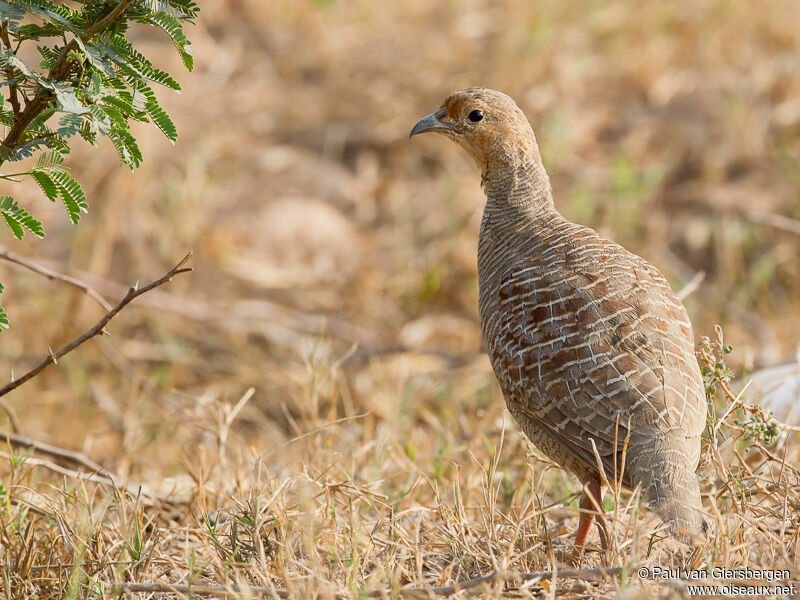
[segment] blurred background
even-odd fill
[[[68,165],[86,190],[91,209],[77,228],[35,188],[16,185],[15,196],[46,222],[46,240],[4,241],[12,251],[84,279],[114,303],[132,282],[154,280],[192,249],[195,272],[139,299],[109,326],[112,336],[92,341],[7,398],[16,410],[26,435],[81,450],[124,475],[152,482],[198,469],[205,447],[217,448],[211,432],[248,387],[256,389],[232,433],[241,451],[274,452],[292,437],[349,417],[329,443],[335,450],[377,439],[386,444],[430,446],[433,455],[486,419],[488,432],[502,419],[502,401],[481,346],[477,313],[476,241],[484,200],[476,168],[459,148],[434,135],[408,140],[410,127],[454,90],[477,84],[506,91],[532,120],[561,212],[640,254],[661,269],[677,291],[702,272],[706,277],[686,301],[698,339],[720,323],[735,349],[730,364],[744,371],[791,361],[800,342],[800,14],[791,0],[754,5],[744,0],[664,3],[483,1],[230,0],[204,3],[197,27],[187,29],[196,57],[196,71],[186,74],[165,36],[143,31],[142,51],[182,82],[182,94],[158,91],[181,134],[174,147],[151,126],[136,131],[146,160],[135,174],[120,166],[108,140],[97,150],[78,144]],[[0,365],[20,375],[45,352],[72,339],[103,314],[95,303],[70,287],[0,264],[12,328],[1,336]],[[268,459],[275,472],[298,470],[298,455],[275,453]]]

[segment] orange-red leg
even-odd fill
[[[575,538],[576,551],[582,552],[585,543],[594,518],[597,517],[597,523],[602,547],[605,551],[608,547],[608,526],[603,512],[602,503],[602,489],[599,478],[593,478],[585,484],[579,505],[580,509],[580,516],[579,523]]]

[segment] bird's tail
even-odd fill
[[[631,474],[635,483],[641,485],[651,506],[656,510],[673,535],[687,542],[691,542],[695,536],[703,536],[707,529],[703,514],[699,483],[695,472],[697,467],[699,456],[699,438],[689,440],[679,431],[672,431],[650,442],[647,447],[636,453],[636,459],[631,461]]]

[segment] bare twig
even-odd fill
[[[680,290],[676,294],[678,298],[682,301],[691,294],[698,289],[700,285],[704,280],[706,275],[705,271],[698,271],[686,285]]]
[[[107,311],[113,310],[111,306],[96,290],[80,280],[65,274],[56,272],[36,264],[25,258],[10,252],[8,249],[0,247],[0,259],[15,264],[49,279],[61,281],[77,288],[81,290],[94,300]]]
[[[184,504],[183,501],[174,499],[149,492],[145,490],[140,490],[139,486],[131,486],[125,483],[119,476],[103,467],[83,454],[22,436],[0,432],[0,442],[4,442],[16,447],[29,448],[41,454],[47,455],[88,469],[92,473],[86,474],[65,469],[44,461],[39,461],[39,465],[56,471],[71,478],[80,479],[86,479],[93,482],[114,487],[135,497],[140,494],[152,500],[167,504]]]
[[[91,473],[85,473],[67,468],[46,460],[31,458],[27,458],[26,465],[41,467],[72,480],[83,481],[89,481],[101,485],[109,486],[119,492],[125,493],[134,498],[146,500],[148,504],[158,503],[172,505],[185,505],[186,501],[163,496],[149,491],[137,485],[126,484],[116,475],[101,467],[99,471]],[[9,436],[0,431],[0,440],[24,447],[29,447],[44,454],[55,455],[45,449],[51,450],[55,447],[34,441],[30,447],[18,443],[18,436]],[[58,448],[60,458],[64,458],[64,454],[70,453],[83,458],[87,461],[92,462],[87,457],[70,451]],[[8,456],[7,452],[0,455]]]
[[[13,408],[8,402],[1,398],[0,399],[0,407],[6,414],[8,418],[11,428],[14,433],[19,433],[20,429],[19,422],[17,415]]]
[[[37,441],[23,436],[4,433],[0,431],[0,442],[6,442],[14,446],[31,449],[41,453],[84,467],[97,474],[107,478],[113,481],[118,480],[117,476],[103,468],[102,466],[80,453]]]
[[[481,586],[510,581],[523,582],[532,582],[554,578],[554,570],[536,573],[520,573],[495,571],[488,574],[445,586],[435,587],[407,587],[394,590],[376,589],[359,592],[359,597],[377,598],[388,597],[414,597],[427,598],[432,595],[450,596],[462,591]],[[225,596],[238,596],[245,591],[264,596],[283,598],[289,597],[289,592],[285,589],[262,586],[241,587],[236,585],[228,586],[211,586],[157,583],[119,583],[114,588],[114,595],[128,592],[151,593],[171,593]],[[623,570],[622,566],[609,568],[563,569],[558,571],[558,577],[590,578],[605,577],[619,574]],[[350,594],[334,594],[338,598],[349,598]]]
[[[83,343],[95,336],[104,333],[104,328],[122,309],[139,296],[168,282],[176,275],[193,270],[189,268],[183,268],[192,255],[191,251],[176,265],[160,278],[142,287],[132,286],[122,300],[110,310],[91,328],[72,341],[55,352],[51,352],[45,357],[33,368],[23,375],[13,380],[0,389],[0,398],[37,375],[51,364],[55,364],[57,360],[73,350]]]
[[[778,214],[769,213],[758,211],[751,211],[746,214],[747,218],[753,222],[764,225],[789,233],[800,236],[800,221]]]

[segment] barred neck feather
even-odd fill
[[[491,147],[486,161],[482,166],[482,185],[487,196],[487,208],[491,210],[504,209],[524,209],[528,212],[535,214],[554,210],[550,181],[542,162],[533,132],[528,125],[527,130],[512,142],[505,141],[497,143]]]

